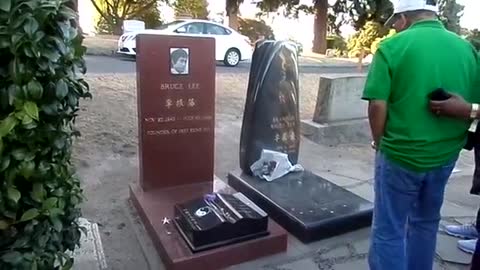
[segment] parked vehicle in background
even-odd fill
[[[119,38],[118,43],[118,49],[117,53],[125,55],[136,56],[136,35],[142,34],[174,35],[196,37],[211,37],[215,39],[216,45],[216,61],[223,61],[226,66],[236,66],[242,61],[252,59],[253,48],[248,37],[244,36],[232,29],[223,25],[211,21],[187,19],[185,20],[178,20],[162,26],[156,29],[149,29],[141,31],[126,33]]]

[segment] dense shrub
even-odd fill
[[[394,29],[391,29],[388,34],[382,37],[377,38],[372,44],[370,50],[371,54],[375,54],[381,42],[397,33],[396,32]]]
[[[81,229],[77,223],[80,214],[79,204],[82,200],[82,192],[79,181],[76,177],[71,162],[72,138],[78,134],[73,125],[79,109],[79,99],[90,97],[88,85],[79,75],[85,72],[85,64],[83,58],[86,48],[81,45],[82,39],[76,26],[76,13],[68,7],[66,0],[0,0],[0,270],[34,270],[70,269],[74,260],[67,255],[76,248],[81,235]]]
[[[354,57],[358,57],[363,52],[365,56],[371,53],[372,44],[379,38],[385,36],[388,32],[382,24],[375,22],[370,22],[366,23],[364,27],[358,32],[350,38],[347,44],[348,56],[353,58]]]
[[[251,42],[255,42],[257,40],[262,36],[266,38],[274,39],[273,29],[269,26],[263,21],[248,19],[239,18],[239,27],[238,31],[243,35],[247,36],[250,40]]]
[[[336,35],[332,36],[327,37],[327,48],[330,49],[334,49],[342,51],[346,50],[347,46],[347,44],[345,40],[342,36]]]
[[[343,57],[347,55],[347,44],[345,40],[342,36],[336,35],[332,36],[328,36],[327,39],[327,50],[326,55],[329,57]]]

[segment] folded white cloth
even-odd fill
[[[287,154],[284,153],[263,149],[259,160],[252,164],[250,168],[253,174],[269,182],[282,177],[291,172],[295,172],[304,171],[304,169],[300,164],[292,165],[288,158]]]

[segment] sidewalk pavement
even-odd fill
[[[358,59],[354,58],[348,58],[328,57],[324,55],[306,51],[302,53],[300,57],[300,65],[313,65],[325,67],[348,67],[367,68],[370,64],[369,60],[366,59],[360,64]]]
[[[228,268],[232,270],[252,270],[256,269],[283,270],[368,270],[366,261],[369,244],[369,227],[339,236],[305,245],[290,235],[288,252],[235,266]],[[373,163],[374,153],[368,145],[341,145],[337,147],[329,147],[316,144],[304,138],[301,144],[300,163],[306,168],[368,200],[373,201]],[[473,172],[473,157],[471,153],[463,152],[457,166],[457,170],[448,184],[445,201],[442,211],[442,226],[448,224],[465,224],[473,221],[480,199],[468,194],[471,182],[471,176]],[[227,173],[238,167],[238,147],[241,121],[228,121],[224,119],[217,127],[216,135],[217,139],[216,148],[216,174],[220,179],[225,180]],[[467,270],[471,257],[459,250],[456,246],[457,239],[448,236],[440,230],[438,234],[437,255],[435,262],[435,270]],[[152,270],[164,269],[162,264],[149,238],[135,213],[129,207],[127,211],[132,226],[139,241],[148,264]]]

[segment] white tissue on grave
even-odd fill
[[[250,168],[253,174],[269,182],[282,177],[291,172],[295,172],[304,171],[304,169],[300,164],[292,165],[288,158],[287,154],[284,153],[263,149],[259,160],[252,164]]]

